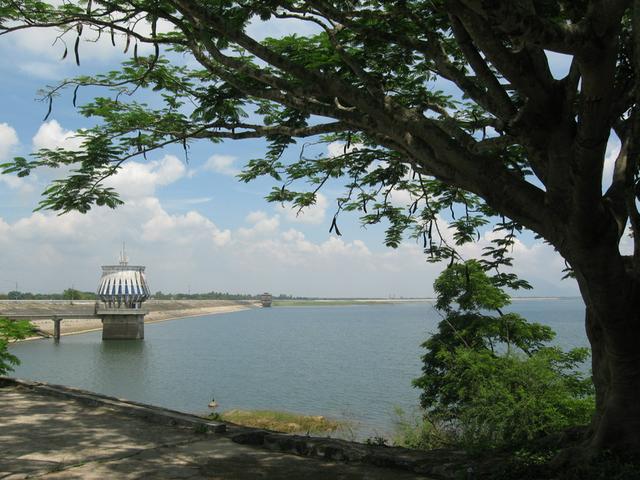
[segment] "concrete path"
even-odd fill
[[[423,476],[386,468],[326,461],[277,452],[238,444],[220,434],[197,434],[193,428],[162,425],[116,411],[98,404],[94,407],[68,398],[58,398],[16,385],[0,386],[0,479],[44,478],[49,479],[252,479],[295,479],[314,480],[318,479],[425,480]]]

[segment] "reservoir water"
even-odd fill
[[[358,438],[389,434],[393,429],[394,409],[399,407],[408,412],[416,411],[419,393],[411,385],[411,380],[420,375],[421,344],[435,329],[440,318],[430,302],[312,307],[279,307],[189,318],[145,325],[145,341],[101,341],[101,332],[64,336],[58,345],[49,339],[16,344],[10,348],[22,361],[12,376],[72,386],[110,395],[195,413],[205,413],[213,395],[223,411],[230,409],[272,409],[351,420]],[[583,307],[580,299],[516,300],[510,308],[530,320],[550,325],[557,331],[556,343],[567,348],[587,345],[583,322]]]

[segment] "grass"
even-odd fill
[[[264,410],[231,410],[224,412],[211,414],[210,418],[229,422],[250,427],[261,428],[286,433],[298,433],[321,434],[332,433],[346,426],[347,423],[328,419],[323,416],[314,416],[304,415],[287,412]]]

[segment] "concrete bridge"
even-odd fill
[[[144,335],[144,317],[149,311],[138,308],[106,308],[103,304],[92,301],[0,301],[0,316],[15,320],[30,320],[42,324],[43,319],[53,321],[53,338],[58,341],[61,335],[61,323],[65,320],[94,320],[95,328],[102,327],[104,340],[113,339],[142,339]],[[51,336],[42,331],[42,325],[35,331],[42,336]]]
[[[31,320],[40,324],[41,329],[49,330],[50,320],[54,325],[53,335],[57,331],[64,335],[65,330],[70,332],[102,328],[109,335],[109,327],[100,321],[103,315],[110,314],[113,321],[109,325],[116,325],[121,332],[130,327],[130,333],[143,333],[139,328],[140,316],[148,312],[144,321],[155,321],[172,319],[197,315],[208,315],[214,313],[223,313],[259,307],[258,303],[254,300],[150,300],[144,303],[144,309],[107,309],[100,303],[96,309],[96,302],[91,300],[0,300],[0,317]],[[122,318],[118,320],[115,316],[130,313],[127,323]],[[56,324],[60,327],[62,321],[67,326],[56,330]],[[39,334],[50,337],[52,332],[45,333],[41,331]],[[125,329],[123,324],[129,324]],[[82,326],[77,328],[74,324]],[[124,338],[115,336],[111,338]]]
[[[54,322],[53,335],[54,341],[59,341],[61,334],[61,322],[65,319],[76,319],[99,318],[97,314],[92,315],[75,313],[57,313],[47,314],[37,313],[31,314],[27,313],[15,314],[0,314],[0,316],[13,320],[50,320]],[[44,332],[36,329],[36,333],[43,334]]]
[[[117,339],[144,339],[144,317],[148,312],[142,309],[110,308],[97,308],[97,305],[93,313],[62,312],[42,313],[37,313],[21,312],[20,314],[8,313],[0,313],[0,316],[14,320],[52,320],[54,325],[53,332],[53,337],[55,341],[59,341],[61,334],[61,322],[66,319],[90,319],[92,318],[101,319],[103,331],[102,340]]]

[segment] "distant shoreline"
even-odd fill
[[[149,310],[144,322],[149,324],[186,318],[235,312],[255,308],[260,308],[260,303],[253,301],[218,301],[196,300],[189,301],[173,300],[150,300],[147,305]],[[281,308],[310,306],[311,307],[352,306],[405,304],[412,303],[434,303],[436,298],[337,298],[315,299],[282,299],[274,298],[272,307]],[[61,324],[61,336],[80,334],[102,330],[101,320],[94,318],[85,319],[66,319]],[[510,297],[513,302],[526,301],[553,301],[577,299],[581,297]],[[52,334],[53,324],[50,320],[38,320],[31,322],[42,331],[48,334]],[[87,307],[92,307],[93,302],[80,302],[76,301],[74,306],[88,313]],[[48,302],[40,300],[33,302],[43,306],[49,303],[51,307],[63,304],[72,305],[65,302]],[[11,303],[16,306],[20,301],[0,301],[0,305]],[[22,341],[36,340],[48,337],[34,336]],[[3,312],[6,314],[18,312]],[[25,305],[31,301],[24,301]]]
[[[150,310],[145,319],[145,324],[149,324],[186,318],[236,312],[260,307],[258,303],[253,302],[211,301],[162,301],[158,302],[150,302]],[[61,336],[80,334],[102,330],[102,324],[100,319],[95,318],[79,319],[75,318],[61,321]],[[50,335],[53,333],[53,322],[49,320],[37,320],[30,322],[42,331]],[[21,341],[37,340],[50,337],[35,336],[27,338]],[[75,302],[79,307],[88,305]],[[183,308],[171,308],[179,305]]]
[[[430,297],[422,298],[333,298],[319,299],[283,299],[273,298],[273,306],[279,307],[296,306],[328,306],[351,305],[362,305],[416,303],[434,303],[438,299]],[[522,297],[510,297],[510,301],[515,301],[540,300],[544,301],[553,300],[571,300],[581,298],[577,296],[573,297],[550,296],[544,297],[531,296],[531,297],[524,296]]]

